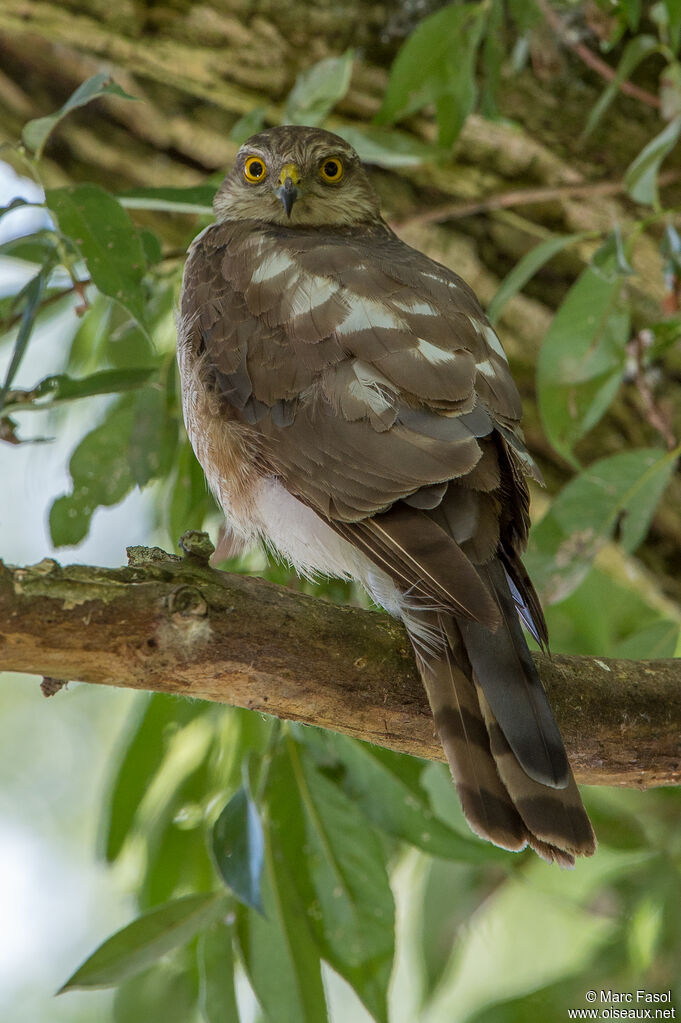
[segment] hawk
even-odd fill
[[[178,345],[185,422],[192,445],[234,534],[245,542],[261,539],[305,576],[327,575],[360,581],[375,602],[405,623],[467,820],[475,833],[511,851],[530,846],[544,859],[566,865],[595,850],[595,838],[567,760],[562,740],[523,635],[521,621],[542,646],[548,639],[540,603],[520,559],[529,526],[527,475],[539,477],[518,427],[522,408],[502,347],[471,289],[457,274],[401,241],[382,219],[377,197],[356,152],[340,137],[318,128],[283,126],[258,133],[245,142],[214,200],[216,221],[193,241],[184,272]]]

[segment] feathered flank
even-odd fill
[[[457,274],[400,241],[381,218],[377,198],[356,153],[341,138],[316,128],[286,126],[259,133],[242,147],[214,202],[218,220],[193,242],[185,269],[178,346],[186,426],[198,457],[237,537],[264,540],[307,577],[319,572],[360,580],[376,601],[405,622],[466,817],[477,834],[509,849],[534,848],[540,856],[567,866],[596,846],[548,701],[527,648],[521,622],[544,648],[549,641],[541,606],[521,560],[529,528],[529,497],[525,476],[542,479],[521,437],[520,399],[500,343],[471,289]],[[343,163],[343,178],[330,185],[319,171],[329,158]],[[249,155],[262,160],[267,172],[254,184],[243,174]],[[285,209],[279,191],[294,166],[297,192]]]

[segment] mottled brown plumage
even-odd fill
[[[377,602],[405,621],[467,819],[476,833],[512,850],[530,845],[545,858],[567,864],[596,845],[552,713],[523,638],[520,619],[542,644],[548,639],[540,605],[520,560],[529,525],[526,474],[538,476],[519,431],[520,403],[502,348],[470,288],[456,274],[401,242],[383,221],[370,182],[354,151],[342,139],[318,129],[287,126],[258,134],[245,143],[214,201],[218,221],[194,241],[185,270],[178,349],[186,424],[196,453],[237,537],[264,540],[303,573],[358,578]]]

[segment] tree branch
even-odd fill
[[[383,746],[432,759],[443,759],[405,630],[388,615],[326,603],[260,580],[211,570],[197,534],[192,534],[183,559],[154,548],[130,548],[128,568],[108,569],[75,565],[63,568],[50,558],[24,569],[0,565],[0,669],[43,675],[53,681],[62,679],[164,692],[236,705],[340,731]],[[681,660],[633,661],[534,655],[553,706],[579,782],[638,787],[681,782]]]

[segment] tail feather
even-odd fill
[[[443,650],[425,657],[415,645],[420,670],[432,710],[436,727],[449,763],[466,819],[474,833],[504,848],[515,851],[523,849],[529,841],[528,831],[512,802],[495,766],[490,750],[489,736],[482,717],[475,689],[471,681],[454,662],[448,643]]]
[[[520,764],[499,723],[468,659],[458,619],[436,611],[411,612],[404,620],[410,633],[414,618],[423,619],[431,633],[441,637],[436,650],[425,651],[415,635],[412,640],[440,739],[447,757],[467,821],[476,834],[506,849],[517,851],[529,844],[544,860],[573,867],[575,855],[591,855],[595,849],[595,838],[569,765],[565,787],[557,788],[531,778]]]
[[[495,560],[486,565],[478,567],[478,571],[496,597],[501,613],[501,623],[494,632],[479,623],[461,620],[459,624],[467,654],[477,678],[509,744],[525,772],[538,782],[557,788],[565,788],[569,779],[569,767],[560,733],[522,632],[516,608],[503,567],[499,561]]]
[[[541,856],[550,862],[556,860],[564,865],[574,865],[574,855],[591,855],[595,850],[596,842],[592,827],[585,811],[571,768],[566,788],[557,789],[538,783],[527,775],[518,762],[493,714],[484,693],[476,680],[476,688],[480,708],[489,735],[491,752],[501,779],[531,836],[530,843]]]

